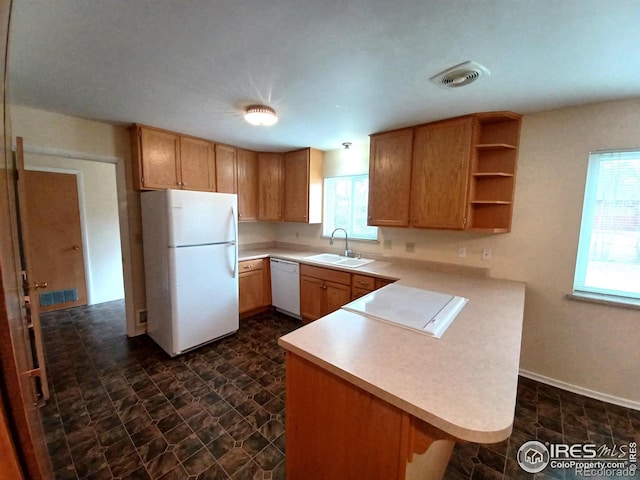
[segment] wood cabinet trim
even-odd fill
[[[331,269],[322,267],[317,267],[304,264],[300,264],[300,275],[319,279],[329,281],[348,286],[351,286],[351,273]]]

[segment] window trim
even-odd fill
[[[354,187],[353,183],[353,179],[357,177],[366,177],[368,183],[369,179],[369,173],[355,173],[353,174],[328,176],[323,178],[323,204],[322,227],[321,238],[330,238],[330,233],[325,233],[326,218],[327,220],[326,209],[327,203],[326,186],[327,179],[342,179],[347,178],[351,179],[351,186],[352,190],[351,193],[352,195]],[[379,227],[375,226],[368,226],[372,228],[375,228],[376,234],[375,238],[368,238],[357,236],[351,231],[349,231],[349,241],[362,242],[368,242],[379,243]],[[346,228],[349,229],[354,223],[354,209],[352,208],[350,212],[350,220],[351,224]],[[333,227],[337,229],[341,227]]]
[[[629,154],[630,159],[637,159],[640,155],[640,147],[631,149],[624,149],[593,151],[589,152],[585,190],[582,207],[582,212],[579,233],[572,293],[567,295],[569,299],[588,302],[619,306],[636,309],[640,309],[640,294],[602,288],[592,287],[585,285],[588,263],[588,257],[593,233],[594,217],[596,206],[596,195],[598,186],[596,180],[599,176],[601,164],[604,155],[609,154],[623,157]]]

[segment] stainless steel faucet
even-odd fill
[[[345,245],[344,256],[349,257],[354,257],[354,252],[350,249],[349,244],[348,235],[347,231],[343,228],[336,228],[332,233],[329,241],[330,245],[333,245],[334,241],[334,236],[336,232],[340,230],[344,232],[345,236]]]

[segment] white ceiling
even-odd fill
[[[640,96],[640,0],[269,0],[14,0],[10,42],[9,85],[10,102],[36,108],[120,124],[137,122],[257,150],[283,151],[308,146],[329,150],[339,148],[343,141],[359,142],[375,132],[478,111],[505,110],[528,113],[562,106]],[[430,76],[469,59],[486,66],[492,74],[464,88],[446,89],[429,83]],[[265,103],[276,109],[281,120],[273,127],[251,127],[243,121],[243,107],[253,103]]]

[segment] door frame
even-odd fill
[[[122,268],[124,287],[126,323],[126,333],[128,337],[133,337],[146,332],[146,325],[137,325],[137,316],[135,308],[134,286],[133,284],[134,278],[132,262],[133,253],[131,236],[129,224],[129,194],[134,192],[127,187],[127,165],[128,161],[122,157],[111,156],[79,152],[55,148],[30,145],[25,142],[23,149],[25,154],[32,154],[106,163],[115,165],[116,186],[118,203],[118,211],[122,260]],[[85,250],[85,262],[88,256]],[[89,270],[85,268],[85,276]]]
[[[83,191],[83,174],[80,170],[63,168],[25,165],[25,170],[30,171],[34,171],[75,175],[76,179],[76,184],[79,208],[80,226],[83,250],[84,278],[86,289],[87,301],[87,305],[92,305],[92,285],[90,281],[91,275],[90,276],[91,267],[88,259],[89,255],[89,245],[86,230],[86,214],[85,201]]]

